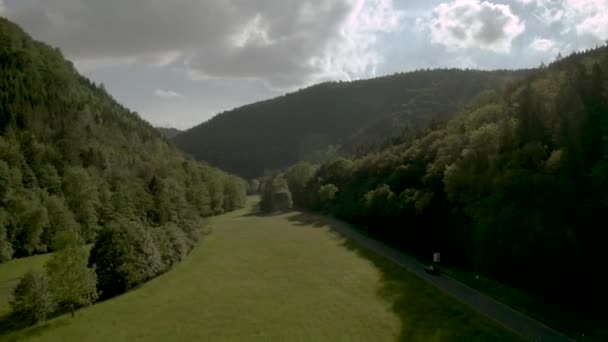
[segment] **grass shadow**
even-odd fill
[[[68,323],[64,320],[56,320],[48,321],[34,325],[23,319],[12,314],[7,314],[7,315],[0,317],[0,340],[5,341],[10,341],[27,340],[39,336],[47,330],[63,326]]]
[[[335,225],[341,223],[331,218],[308,212],[302,211],[297,212],[293,212],[287,219],[293,224],[300,226],[311,226],[315,228],[330,227],[335,227]]]
[[[289,212],[291,211],[285,212],[280,211],[270,212],[263,212],[259,207],[259,205],[255,205],[257,206],[251,208],[249,211],[239,217],[243,218],[247,218],[256,217],[263,218],[274,217],[283,215],[291,213]]]
[[[354,230],[368,237],[374,237],[366,231],[331,216],[300,209],[299,211],[293,211],[291,215],[288,218],[289,221],[298,226],[312,226],[316,228],[327,227],[331,228],[342,236],[347,237],[339,232],[344,229]]]
[[[401,327],[398,338],[399,341],[506,341],[521,340],[489,319],[482,319],[476,312],[427,283],[422,279],[386,258],[368,249],[350,238],[342,232],[346,229],[353,229],[350,225],[337,219],[309,212],[296,212],[287,218],[293,225],[319,228],[328,227],[338,236],[341,246],[355,253],[360,257],[372,263],[381,276],[381,284],[377,290],[377,296],[387,303],[393,313],[400,319]],[[354,229],[360,233],[369,237],[363,229]]]
[[[540,299],[525,291],[502,284],[497,281],[481,276],[475,272],[469,272],[461,270],[456,267],[444,265],[446,274],[471,287],[485,294],[546,325],[557,328],[562,332],[581,341],[608,341],[608,326],[604,323],[608,321],[608,314],[604,313],[594,315],[584,312],[570,309],[566,310],[558,304]],[[355,231],[360,234],[378,241],[377,237],[363,229],[358,228],[332,217],[325,216],[316,213],[303,211],[296,213],[288,218],[294,224],[303,226],[324,227],[329,227],[335,232],[347,240],[345,246],[352,250],[356,250],[359,255],[373,262],[377,267],[381,268],[375,253],[360,247],[339,231],[347,229]],[[380,243],[399,249],[395,244],[380,241]],[[387,276],[387,272],[382,272],[388,283],[391,283],[391,277]],[[422,263],[429,262],[431,260],[424,261],[414,255],[410,255]]]
[[[240,216],[241,217],[245,218],[258,217],[262,218],[265,217],[270,217],[279,216],[285,213],[276,212],[272,213],[266,213],[259,211],[255,211],[253,210]]]
[[[13,314],[7,314],[7,315],[0,317],[0,337],[29,327],[31,324],[25,320],[21,319]]]

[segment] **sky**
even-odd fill
[[[36,0],[0,0],[0,15],[15,21],[35,38],[60,48],[66,57],[74,62],[79,71],[97,83],[102,83],[114,97],[154,125],[186,129],[201,123],[221,112],[328,80],[352,80],[421,69],[450,67],[488,69],[528,68],[551,62],[558,55],[606,44],[608,37],[608,0],[328,0]]]

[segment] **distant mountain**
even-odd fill
[[[460,107],[482,91],[489,89],[501,91],[505,85],[526,75],[527,71],[481,71],[444,69],[439,70],[411,72],[361,81],[324,83],[273,99],[249,105],[220,114],[210,120],[179,135],[174,140],[178,147],[200,160],[247,178],[259,177],[266,170],[283,168],[299,160],[308,158],[315,153],[333,145],[339,145],[342,153],[352,153],[362,146],[378,143],[406,132],[427,127],[434,117],[440,116],[448,118],[454,115]]]
[[[169,139],[171,139],[178,135],[179,134],[183,132],[179,129],[167,127],[156,127],[157,130],[164,136]]]

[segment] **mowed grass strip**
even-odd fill
[[[251,214],[248,209],[212,219],[212,231],[189,257],[168,273],[124,295],[79,311],[74,319],[64,316],[31,328],[0,337],[1,340],[70,341],[361,341],[386,341],[519,340],[516,336],[443,294],[420,279],[382,258],[359,248],[331,231],[329,227],[315,227],[299,220],[301,213],[262,217]]]

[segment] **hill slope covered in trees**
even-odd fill
[[[501,91],[508,82],[522,77],[527,72],[499,71],[490,72],[457,70],[434,70],[430,71],[420,71],[352,82],[333,82],[321,84],[273,99],[249,105],[220,114],[208,121],[177,136],[174,140],[179,147],[199,159],[246,178],[254,178],[262,175],[266,170],[281,169],[299,160],[314,158],[315,152],[327,150],[328,146],[339,145],[343,153],[352,154],[362,146],[379,143],[391,138],[426,127],[437,116],[449,116],[483,90],[490,89]]]
[[[171,139],[183,132],[180,130],[175,128],[165,127],[156,127],[157,130],[165,137],[169,139]]]
[[[607,284],[603,271],[608,260],[605,249],[608,238],[605,216],[608,211],[608,46],[581,53],[574,54],[508,87],[503,93],[483,92],[448,123],[412,142],[396,145],[355,160],[337,159],[318,166],[301,163],[262,183],[265,206],[271,210],[293,202],[297,205],[330,212],[339,217],[365,228],[371,233],[426,259],[435,252],[441,252],[442,262],[489,275],[507,284],[527,290],[539,297],[584,315],[605,317],[605,307],[608,303]],[[587,326],[577,328],[589,335],[601,325],[582,318]],[[605,340],[607,336],[596,336],[597,340]]]
[[[14,258],[53,251],[55,236],[66,232],[78,237],[82,243],[94,244],[90,263],[96,265],[98,287],[106,296],[121,292],[162,272],[181,259],[196,243],[201,227],[201,217],[218,214],[235,209],[244,203],[245,187],[241,179],[185,157],[155,129],[137,115],[117,103],[103,88],[80,76],[70,62],[65,61],[59,50],[33,40],[16,25],[0,17],[0,263]]]

